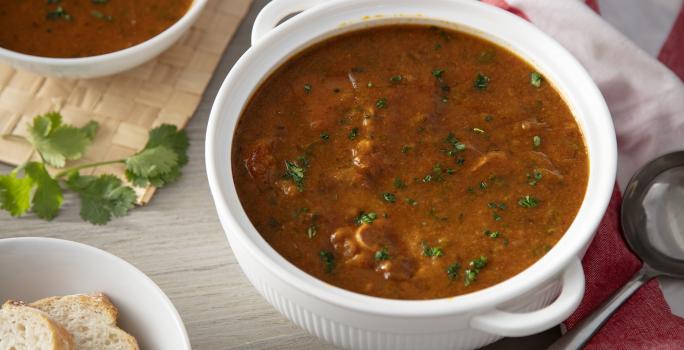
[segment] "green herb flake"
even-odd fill
[[[500,236],[500,232],[498,231],[493,231],[486,229],[488,230],[484,230],[484,235],[486,236],[494,239],[499,237]]]
[[[444,142],[451,146],[450,147],[442,151],[449,155],[447,156],[453,157],[458,153],[463,151],[466,149],[466,145],[458,140],[453,133],[449,133]]]
[[[370,212],[366,213],[362,211],[355,219],[355,223],[360,226],[360,225],[367,224],[372,224],[377,218],[377,214],[374,212]]]
[[[348,139],[351,140],[353,140],[357,138],[359,129],[356,127],[352,129],[351,130],[348,135]]]
[[[544,79],[543,80],[543,76],[540,73],[536,72],[531,72],[530,75],[530,84],[535,87],[538,88],[540,88]]]
[[[469,267],[464,273],[464,284],[466,287],[469,286],[476,281],[478,275],[484,267],[486,267],[488,262],[486,256],[481,256],[469,262]]]
[[[304,84],[304,86],[303,86],[305,94],[310,94],[312,90],[312,85],[307,83],[308,84]]]
[[[55,10],[47,12],[46,18],[49,20],[58,20],[62,19],[66,21],[71,21],[74,19],[73,18],[70,14],[66,12],[62,6],[58,6]]]
[[[541,180],[543,176],[542,172],[536,169],[534,169],[532,173],[527,173],[527,177],[528,183],[531,186],[536,186],[537,183]]]
[[[408,145],[403,145],[401,149],[401,152],[405,154],[409,152],[411,149],[412,148]]]
[[[383,98],[378,99],[375,104],[378,109],[383,109],[387,107],[387,100],[385,97],[381,97]]]
[[[529,195],[520,198],[518,202],[518,203],[521,207],[528,208],[533,208],[538,206],[538,199],[535,198]]]
[[[484,134],[486,133],[485,130],[476,127],[472,129],[475,134]]]
[[[383,246],[380,250],[376,251],[374,255],[375,260],[379,261],[388,260],[391,258],[389,254],[388,250],[386,246]]]
[[[445,71],[444,69],[438,69],[440,68],[433,70],[431,74],[436,78],[441,81],[443,77],[443,75]]]
[[[390,82],[394,83],[398,83],[402,81],[405,78],[401,75],[396,75],[389,78]]]
[[[305,173],[306,169],[303,167],[298,165],[297,161],[285,161],[286,172],[285,176],[291,179],[297,186],[299,191],[302,192],[303,190],[303,185]]]
[[[114,19],[113,18],[111,15],[106,15],[100,11],[98,10],[92,10],[91,13],[92,16],[98,19],[104,20],[110,22]]]
[[[322,132],[320,135],[320,139],[324,141],[325,142],[329,141],[330,137],[330,135],[326,132]]]
[[[324,271],[327,273],[332,273],[335,267],[335,258],[332,252],[323,250],[319,251],[319,256],[324,265]]]
[[[423,240],[421,243],[423,255],[427,257],[431,257],[433,258],[440,257],[444,255],[444,253],[441,247],[433,247],[429,245],[427,241]]]
[[[400,189],[406,188],[406,184],[405,183],[401,178],[398,177],[394,179],[394,183],[393,184],[395,188]]]
[[[474,87],[479,90],[486,90],[490,81],[489,77],[481,73],[478,73],[474,81]]]
[[[405,202],[408,204],[412,206],[416,206],[417,204],[417,203],[414,199],[410,198],[405,198]]]
[[[448,277],[451,281],[455,280],[458,276],[461,266],[458,262],[454,262],[456,263],[451,264],[447,267],[446,272]]]
[[[385,201],[389,203],[395,203],[396,199],[396,196],[392,193],[388,192],[384,192],[382,196]]]
[[[442,47],[441,43],[437,43],[434,45],[434,49],[437,50],[441,49]]]
[[[496,221],[500,221],[502,220],[502,216],[501,216],[495,211],[492,212],[493,218]]]
[[[484,121],[487,122],[491,122],[494,118],[493,116],[488,114],[489,115],[485,115],[484,117]]]
[[[481,182],[480,182],[479,186],[480,190],[484,191],[485,190],[487,189],[489,185],[488,186],[487,182],[483,181]]]
[[[309,239],[311,239],[315,237],[317,233],[317,229],[315,225],[311,224],[307,229],[307,235]]]
[[[535,148],[539,148],[541,145],[541,141],[542,141],[540,136],[536,135],[532,138],[533,147]]]

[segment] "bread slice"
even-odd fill
[[[72,336],[60,325],[56,322],[52,320],[43,312],[25,305],[21,302],[13,301],[7,301],[0,310],[0,350],[72,350],[76,348]]]
[[[77,350],[139,350],[136,339],[116,326],[118,311],[106,296],[102,294],[87,295],[79,294],[78,295],[58,296],[41,299],[29,305],[44,312],[50,317],[65,327],[74,337]]]

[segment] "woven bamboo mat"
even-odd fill
[[[81,159],[67,165],[74,165],[122,158],[133,154],[143,147],[147,139],[148,130],[164,123],[175,124],[180,128],[184,127],[192,116],[217,65],[223,52],[249,7],[251,0],[209,0],[204,11],[192,28],[172,47],[151,61],[129,71],[112,76],[88,80],[69,80],[44,77],[0,63],[0,161],[12,165],[18,165],[38,157],[27,140],[27,128],[34,116],[50,111],[60,111],[66,123],[81,126],[91,120],[99,121],[100,126],[93,143]],[[125,180],[123,164],[116,164],[82,170],[82,174],[114,173]],[[136,188],[139,204],[147,204],[154,192],[154,187]]]

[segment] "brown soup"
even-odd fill
[[[0,22],[3,28],[0,32],[0,47],[22,53],[44,57],[67,58],[94,56],[114,52],[140,43],[162,32],[176,22],[186,13],[193,0],[0,0]]]
[[[394,25],[351,32],[319,43],[288,60],[263,83],[246,107],[236,129],[232,153],[234,181],[242,204],[252,223],[273,248],[294,265],[325,282],[363,294],[396,299],[428,299],[454,296],[486,288],[516,275],[542,257],[559,240],[574,219],[584,197],[588,175],[588,161],[583,136],[568,106],[550,83],[518,56],[488,41],[462,32],[420,25]]]

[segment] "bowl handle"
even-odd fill
[[[289,15],[298,13],[320,4],[325,3],[320,0],[273,0],[264,7],[259,13],[256,18],[252,29],[251,38],[251,44],[253,46],[273,29],[285,18]]]
[[[563,272],[561,278],[561,293],[553,303],[541,309],[526,313],[516,313],[495,309],[473,317],[470,321],[470,327],[488,333],[510,337],[528,336],[548,329],[560,323],[568,317],[578,306],[583,297],[585,284],[583,269],[579,258],[575,257]]]

